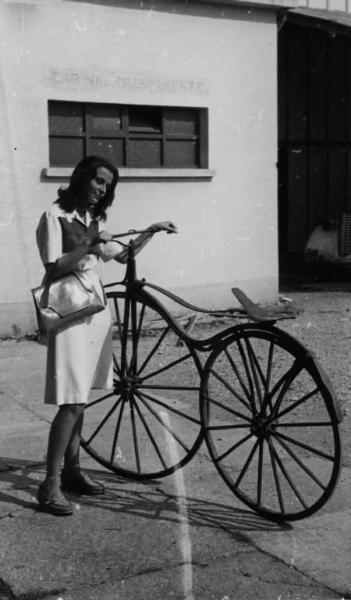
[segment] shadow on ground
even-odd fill
[[[242,532],[255,531],[278,531],[293,529],[289,524],[278,524],[264,519],[251,511],[212,501],[206,501],[202,499],[190,496],[185,499],[164,492],[161,488],[160,480],[147,480],[140,482],[129,480],[107,472],[88,469],[90,475],[99,479],[106,487],[106,494],[97,498],[85,496],[70,496],[81,505],[91,506],[103,510],[125,514],[146,519],[175,523],[179,521],[180,505],[185,506],[189,525],[218,528],[224,529],[228,532],[237,536]],[[43,477],[45,462],[30,462],[9,458],[1,458],[9,468],[0,474],[0,481],[2,485],[0,491],[0,503],[12,504],[17,508],[39,510],[35,500],[38,484]],[[19,490],[25,493],[18,496]]]

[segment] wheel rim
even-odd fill
[[[335,487],[340,468],[340,441],[337,420],[330,391],[324,383],[322,371],[313,358],[297,341],[277,329],[265,330],[249,326],[238,329],[237,337],[224,343],[213,352],[205,366],[201,393],[202,403],[202,420],[207,444],[212,458],[223,479],[238,498],[261,515],[277,520],[294,520],[308,516],[320,508],[329,498]]]
[[[202,368],[196,353],[184,342],[180,343],[165,315],[145,301],[132,299],[123,292],[112,292],[107,295],[112,303],[115,320],[113,341],[114,387],[113,391],[102,395],[98,394],[87,404],[82,444],[86,451],[107,468],[119,474],[135,478],[155,478],[167,475],[179,468],[191,459],[202,441],[202,431],[199,410],[199,394]]]

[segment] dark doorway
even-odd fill
[[[281,279],[292,271],[304,270],[303,253],[309,235],[316,225],[326,219],[339,219],[351,206],[351,39],[348,34],[350,30],[345,28],[345,35],[332,31],[332,24],[328,30],[323,30],[318,20],[311,19],[301,23],[289,22],[289,18],[278,34],[278,125],[279,243],[280,275]]]

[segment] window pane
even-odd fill
[[[59,102],[49,101],[49,130],[50,134],[82,135],[83,130],[83,112],[81,104],[72,102]]]
[[[89,105],[87,112],[87,117],[89,130],[109,132],[113,133],[121,129],[121,116],[119,106],[105,105]]]
[[[124,142],[123,140],[107,139],[108,140],[100,139],[90,139],[88,143],[87,154],[95,154],[104,158],[110,161],[117,166],[121,166],[124,165],[124,151],[123,153]]]
[[[130,140],[128,144],[128,150],[127,167],[161,167],[161,144],[160,140]]]
[[[197,111],[190,109],[165,109],[164,114],[165,126],[165,133],[172,134],[194,135],[198,134],[198,124]]]
[[[84,156],[84,140],[75,138],[50,138],[50,144],[49,142],[50,150],[49,149],[50,157],[50,166],[75,166]]]
[[[161,132],[161,110],[158,108],[148,107],[139,107],[129,107],[129,129],[132,131],[145,131],[152,132],[150,131]]]
[[[166,152],[165,167],[198,167],[198,143],[195,141],[175,141],[167,141],[166,146]]]

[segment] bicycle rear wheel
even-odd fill
[[[86,405],[85,422],[81,443],[85,450],[102,465],[120,475],[138,479],[156,478],[168,475],[185,464],[192,458],[203,439],[199,407],[199,396],[202,367],[196,352],[184,340],[180,345],[171,318],[152,300],[129,295],[124,291],[114,291],[107,294],[113,308],[115,323],[113,340],[114,388],[110,393],[98,394]]]
[[[201,414],[207,445],[214,464],[227,485],[239,499],[262,516],[279,521],[302,519],[315,512],[329,499],[335,487],[340,470],[341,452],[338,424],[341,420],[330,383],[310,352],[296,340],[277,328],[251,324],[237,327],[235,333],[216,348],[205,365],[201,394]]]

